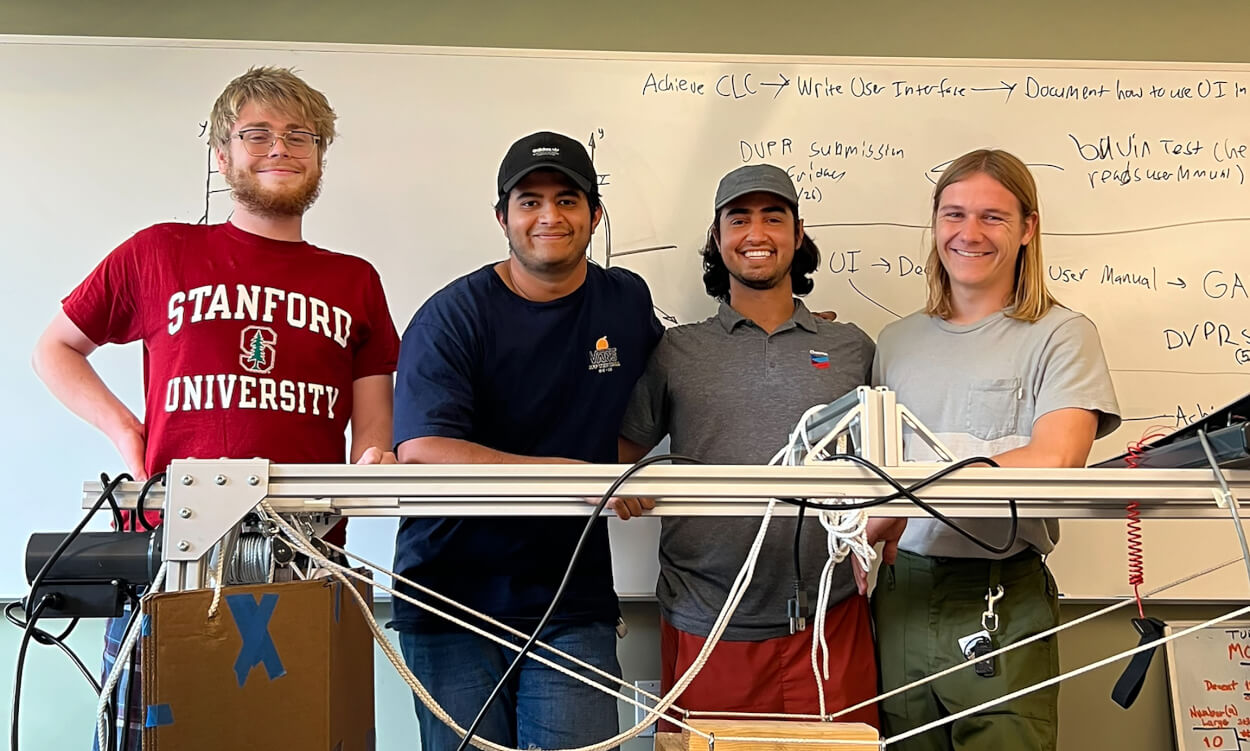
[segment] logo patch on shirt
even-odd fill
[[[596,341],[593,349],[588,353],[589,361],[589,370],[600,373],[610,372],[620,366],[616,347],[611,347],[607,337],[603,336]]]
[[[830,365],[829,357],[828,353],[814,350],[809,350],[810,361],[812,366],[818,369],[827,369]]]
[[[240,349],[241,353],[239,360],[242,367],[249,372],[264,374],[273,370],[276,353],[276,333],[272,328],[264,326],[249,326],[242,329]]]

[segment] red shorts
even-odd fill
[[[802,714],[819,714],[816,680],[811,661],[812,625],[797,634],[757,642],[720,640],[701,671],[677,701],[678,706],[689,710]],[[830,714],[878,695],[877,667],[867,598],[855,594],[829,609],[825,631],[829,649],[829,681],[823,681],[826,711]],[[677,629],[661,618],[661,691],[665,695],[696,658],[706,639]],[[881,728],[875,703],[838,718],[842,722],[862,722]],[[660,719],[658,732],[679,732],[679,727]]]

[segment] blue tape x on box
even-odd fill
[[[330,580],[307,581],[226,587],[215,618],[207,617],[213,591],[207,590],[154,594],[145,601],[149,618],[140,641],[142,657],[143,744],[145,751],[199,751],[252,748],[337,749],[344,751],[374,751],[373,637],[353,595],[345,586]],[[357,589],[371,605],[371,590],[357,582]]]

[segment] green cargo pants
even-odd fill
[[[991,636],[995,650],[1058,624],[1057,590],[1053,579],[1037,552],[1027,551],[1002,561],[930,557],[900,552],[896,564],[882,568],[872,602],[883,691],[905,685],[965,660],[958,643],[961,638],[981,631],[988,588],[1001,583],[1005,595],[996,604],[1000,627]],[[1054,635],[995,658],[995,676],[979,677],[970,667],[881,702],[881,715],[888,738],[1058,675],[1058,646]],[[1050,751],[1056,748],[1058,686],[1052,686],[890,745],[891,751],[1000,751],[1004,749]]]

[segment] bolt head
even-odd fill
[[[255,486],[259,484],[260,480],[256,475],[252,475],[247,478],[248,485]]]
[[[220,474],[215,477],[215,483],[220,486],[226,484],[227,480],[226,476]]]
[[[191,517],[192,513],[191,509],[183,507],[179,511],[179,516],[184,519],[187,519]]]
[[[192,547],[188,540],[180,540],[177,544],[178,550],[184,552],[188,551]]]
[[[193,478],[189,475],[183,475],[181,478],[181,484],[185,486],[190,486],[193,482]]]

